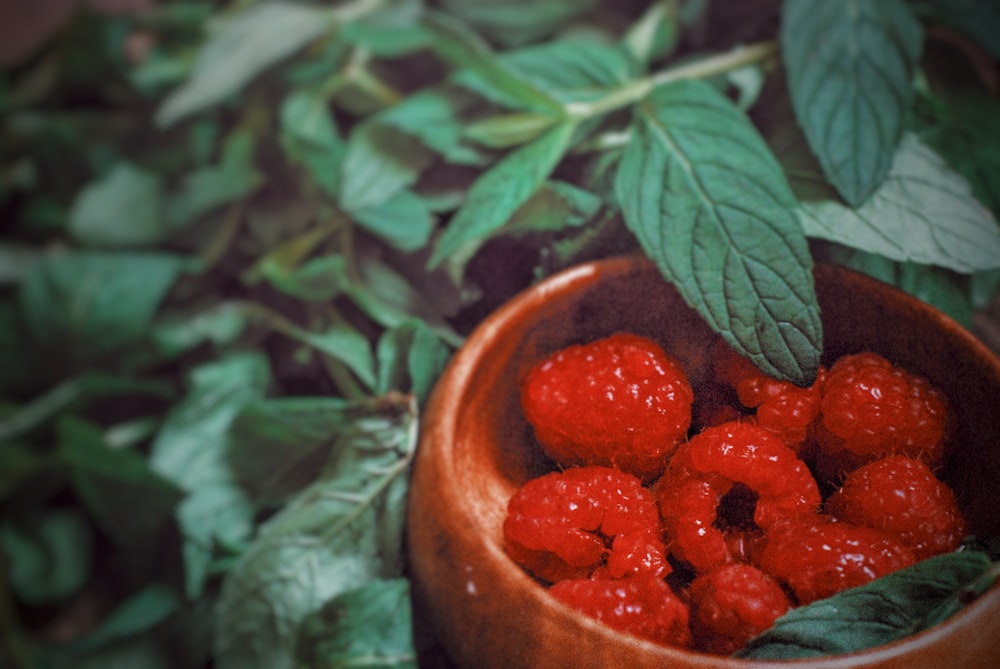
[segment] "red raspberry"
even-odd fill
[[[728,564],[716,568],[694,579],[688,589],[691,605],[690,622],[696,648],[711,653],[729,655],[740,649],[752,638],[771,627],[776,619],[792,608],[792,602],[777,581],[754,566],[747,564]]]
[[[824,464],[823,468],[832,474],[843,473],[865,462],[892,454],[903,454],[932,463],[941,463],[945,452],[945,435],[949,419],[944,396],[925,379],[894,365],[878,353],[866,352],[842,357],[831,367],[824,386],[821,408],[821,426],[817,431],[817,440],[820,452],[827,461],[838,460],[842,463],[839,468]]]
[[[914,564],[916,560],[911,550],[895,536],[877,529],[839,522],[819,516],[788,521],[769,530],[755,562],[764,571],[786,584],[796,596],[800,605],[828,597],[843,590],[865,584],[879,577]]]
[[[689,610],[664,581],[655,577],[645,576],[619,580],[599,580],[583,579],[562,581],[551,586],[549,592],[560,601],[590,617],[601,621],[610,627],[671,646],[690,647]]]
[[[659,534],[657,509],[651,495],[634,476],[611,468],[592,466],[551,473],[529,481],[510,498],[503,530],[508,554],[523,567],[541,579],[551,582],[594,575],[615,578],[640,574],[665,575],[671,572]]]
[[[821,368],[815,382],[809,388],[802,388],[792,383],[775,379],[767,375],[720,340],[713,349],[714,369],[718,380],[734,389],[741,404],[745,407],[756,410],[755,417],[757,423],[776,434],[797,451],[811,437],[814,424],[819,414],[822,388],[826,371]]]
[[[671,461],[669,469],[654,487],[670,551],[702,573],[716,566],[734,561],[732,546],[719,522],[719,505],[738,483],[757,495],[751,517],[757,527],[766,530],[779,521],[800,515],[815,513],[822,502],[817,485],[805,463],[774,434],[752,423],[733,422],[705,429],[680,448]]]
[[[889,531],[899,536],[913,551],[918,560],[954,550],[965,536],[966,525],[952,490],[937,478],[925,463],[898,454],[864,465],[847,476],[842,487],[827,500],[827,511],[839,520]]]
[[[522,406],[539,442],[547,454],[561,465],[612,465],[645,479],[658,475],[690,426],[693,392],[680,364],[666,355],[661,347],[650,339],[627,333],[619,333],[592,343],[565,348],[533,367],[522,388]]]

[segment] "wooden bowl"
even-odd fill
[[[458,667],[493,668],[707,668],[757,669],[790,665],[730,658],[662,646],[613,630],[560,604],[505,554],[501,529],[508,499],[526,481],[550,467],[534,445],[519,404],[519,387],[529,367],[558,348],[627,330],[655,338],[686,363],[696,392],[707,371],[707,347],[714,336],[649,262],[638,258],[622,258],[583,264],[552,277],[523,292],[486,319],[454,357],[428,403],[412,481],[408,517],[408,545],[418,633],[444,648]],[[835,266],[818,266],[815,274],[824,327],[826,362],[846,352],[873,350],[928,378],[952,399],[960,430],[958,446],[943,476],[955,489],[974,533],[1000,535],[1000,358],[944,314],[889,286]],[[795,668],[901,667],[926,669],[996,666],[1000,642],[1000,587],[995,587],[944,624],[896,643],[856,654],[792,662]]]

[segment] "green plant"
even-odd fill
[[[809,272],[816,257],[862,268],[929,300],[966,323],[993,298],[1000,276],[1000,237],[996,223],[1000,145],[995,78],[1000,13],[992,3],[915,0],[827,2],[756,0],[577,1],[353,0],[344,3],[131,1],[132,13],[102,15],[114,3],[65,1],[59,33],[29,54],[2,54],[7,68],[0,86],[0,397],[0,544],[8,578],[0,588],[0,622],[8,658],[15,666],[205,666],[322,666],[374,653],[388,666],[412,665],[404,565],[399,549],[407,470],[417,434],[419,408],[451,352],[490,309],[539,277],[583,259],[644,251],[715,329],[765,371],[806,386],[815,374],[823,340]]]

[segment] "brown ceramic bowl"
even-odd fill
[[[458,666],[472,668],[707,668],[756,669],[791,665],[728,658],[662,646],[615,631],[560,604],[504,554],[501,528],[508,500],[518,487],[548,466],[535,447],[519,406],[519,386],[528,369],[544,356],[564,346],[627,330],[652,337],[686,361],[696,391],[705,366],[704,350],[713,335],[647,261],[632,257],[585,264],[556,275],[523,292],[484,321],[453,359],[428,404],[412,482],[408,522],[408,544],[419,632],[444,648]],[[952,398],[960,429],[959,444],[943,476],[955,489],[974,533],[1000,535],[1000,359],[957,324],[925,304],[879,282],[833,266],[819,266],[815,274],[824,327],[826,361],[847,352],[873,350],[928,378]],[[894,644],[856,654],[790,663],[796,669],[884,667],[927,668],[996,667],[1000,650],[1000,587],[995,587],[944,624]]]

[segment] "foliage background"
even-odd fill
[[[415,663],[401,532],[408,470],[419,429],[419,409],[452,351],[486,314],[530,283],[577,261],[623,253],[646,253],[722,334],[769,372],[807,383],[822,349],[809,271],[815,258],[843,263],[882,278],[938,306],[1000,348],[996,300],[1000,246],[994,213],[1000,203],[1000,126],[997,4],[970,0],[825,3],[761,0],[571,1],[355,0],[348,2],[216,2],[133,0],[7,1],[0,7],[0,471],[1,661],[16,667],[411,666]],[[816,29],[831,33],[830,50],[815,55]]]

